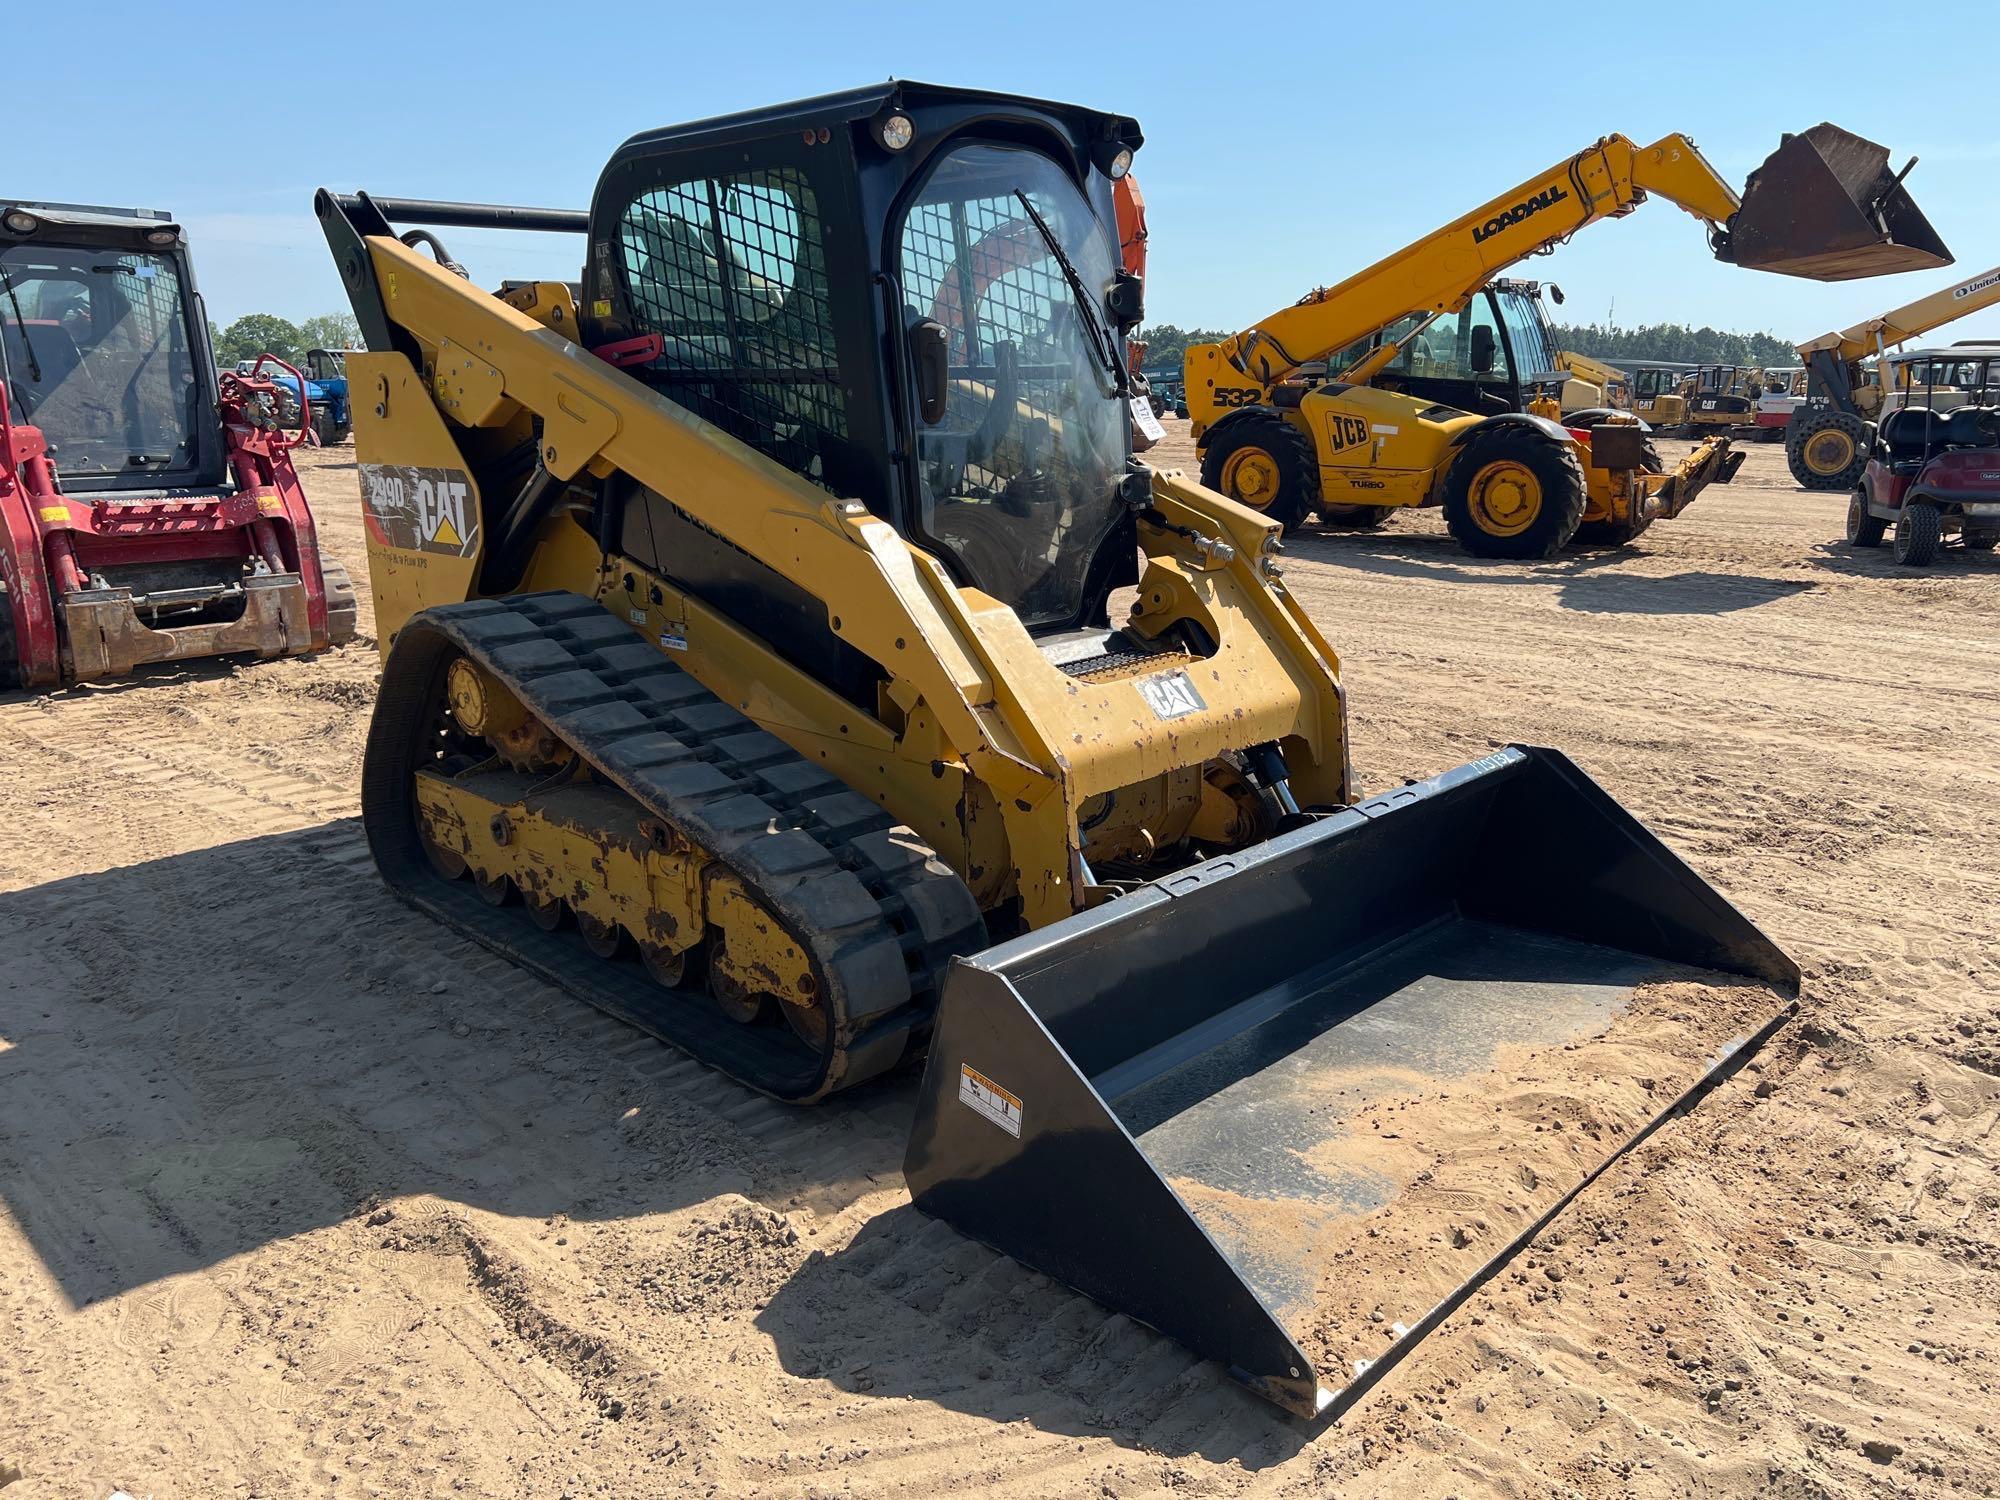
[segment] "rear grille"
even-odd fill
[[[1177,651],[1157,652],[1120,651],[1104,653],[1058,664],[1065,675],[1084,681],[1115,680],[1157,670],[1183,665],[1194,659],[1186,653]]]

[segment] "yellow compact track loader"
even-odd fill
[[[1756,404],[1764,392],[1766,377],[1762,368],[1736,365],[1700,365],[1692,375],[1678,436],[1696,438],[1712,433],[1738,434],[1755,426]]]
[[[1543,410],[1495,410],[1483,400],[1485,388],[1503,383],[1533,337],[1493,310],[1486,290],[1510,264],[1553,248],[1587,225],[1626,215],[1656,193],[1705,222],[1716,258],[1741,266],[1828,281],[1950,263],[1948,252],[1888,165],[1887,150],[1825,123],[1783,141],[1738,195],[1680,134],[1643,146],[1614,134],[1332,287],[1320,288],[1219,344],[1192,344],[1185,355],[1185,385],[1204,482],[1294,528],[1315,512],[1330,526],[1374,527],[1400,507],[1441,506],[1458,544],[1477,556],[1546,558],[1574,539],[1615,544],[1684,509],[1709,483],[1729,481],[1744,458],[1722,437],[1703,444],[1672,473],[1665,473],[1630,417],[1611,412],[1580,413],[1559,421]],[[1473,396],[1447,400],[1383,387],[1419,363],[1465,382]]]
[[[346,359],[385,673],[365,753],[362,817],[380,871],[400,898],[600,1007],[782,1100],[816,1101],[925,1059],[906,1171],[920,1208],[1214,1357],[1271,1401],[1311,1416],[1351,1402],[1622,1150],[1720,1077],[1783,1021],[1798,969],[1560,753],[1517,746],[1375,798],[1354,785],[1338,658],[1281,580],[1278,524],[1184,478],[1132,463],[1126,334],[1141,316],[1138,282],[1119,266],[1113,189],[1142,139],[1130,118],[1009,96],[894,83],[636,136],[613,154],[587,213],[319,194],[315,206],[369,348]],[[1479,1255],[1418,1254],[1395,1271],[1396,1329],[1320,1304],[1320,1274],[1364,1256],[1426,1185],[1415,1120],[1394,1157],[1370,1157],[1361,1112],[1434,1083],[1447,1121],[1493,1136],[1478,1080],[1525,1045],[1582,1057],[1651,979],[1716,985],[1553,1091],[1592,1128],[1567,1135],[1561,1172],[1482,1174],[1456,1200],[1492,1227]],[[482,291],[439,241],[456,225],[579,233],[582,265]]]

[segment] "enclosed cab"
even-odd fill
[[[1625,365],[1629,375],[1633,411],[1652,428],[1678,428],[1685,419],[1689,380],[1697,367],[1687,362],[1643,360],[1627,360]]]
[[[262,359],[249,372],[218,375],[183,231],[167,214],[153,210],[0,200],[0,563],[6,587],[0,618],[0,684],[30,686],[122,675],[140,663],[215,654],[298,655],[350,637],[355,629],[352,597],[343,574],[328,582],[319,559],[311,513],[284,450],[296,439],[279,430],[286,392],[300,389],[301,376]]]
[[[1761,368],[1731,364],[1697,365],[1690,381],[1682,423],[1684,435],[1693,436],[1715,432],[1727,432],[1755,426],[1756,403],[1764,393],[1764,377]]]
[[[1356,365],[1373,350],[1393,341],[1404,346],[1371,382],[1379,389],[1401,392],[1465,412],[1484,414],[1526,411],[1539,396],[1550,396],[1565,402],[1564,411],[1577,408],[1566,400],[1569,386],[1580,384],[1566,366],[1544,311],[1540,283],[1500,278],[1473,296],[1460,311],[1430,320],[1423,314],[1412,314],[1341,351],[1331,359],[1306,367],[1309,380]],[[1581,403],[1590,406],[1604,405],[1600,392],[1597,399]]]

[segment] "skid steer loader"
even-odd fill
[[[242,653],[264,657],[310,653],[353,639],[355,599],[343,567],[319,557],[314,521],[288,452],[306,433],[284,429],[277,415],[289,392],[307,389],[300,373],[267,356],[243,372],[217,375],[182,230],[165,215],[152,211],[0,200],[0,643],[0,687],[39,687],[124,676],[143,663]]]
[[[1775,946],[1556,751],[1518,746],[1376,798],[1356,789],[1338,659],[1281,579],[1278,524],[1178,475],[1133,464],[1126,335],[1143,311],[1118,258],[1113,191],[1143,137],[1132,119],[1052,102],[898,82],[638,135],[611,156],[587,213],[319,193],[317,211],[370,351],[347,357],[385,672],[363,768],[363,821],[379,870],[400,898],[583,998],[781,1100],[818,1101],[928,1056],[906,1170],[918,1206],[1212,1356],[1270,1401],[1311,1417],[1351,1402],[1609,1160],[1755,1048],[1786,1016],[1799,971]],[[1495,1244],[1409,1263],[1398,1295],[1420,1299],[1390,1347],[1367,1317],[1314,1315],[1316,1278],[1396,1225],[1410,1181],[1385,1157],[1314,1166],[1314,1150],[1350,1151],[1352,1112],[1427,1083],[1485,1134],[1494,1119],[1476,1081],[1514,1048],[1547,1046],[1613,1081],[1574,1076],[1575,1154],[1562,1173],[1487,1183]],[[474,286],[437,237],[456,225],[577,232],[583,264],[490,292]],[[1665,976],[1722,987],[1665,1031],[1619,1032],[1633,987]],[[1608,1051],[1562,1052],[1610,1029]]]

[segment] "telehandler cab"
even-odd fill
[[[1186,386],[1204,482],[1292,528],[1316,511],[1333,526],[1377,525],[1397,507],[1441,505],[1455,540],[1475,556],[1547,558],[1587,527],[1584,539],[1619,543],[1685,508],[1707,484],[1730,479],[1744,458],[1720,438],[1702,445],[1672,473],[1653,472],[1642,431],[1622,415],[1591,413],[1588,428],[1529,410],[1501,412],[1384,389],[1377,377],[1418,356],[1462,371],[1475,383],[1495,370],[1503,356],[1503,330],[1482,294],[1507,266],[1557,245],[1585,226],[1627,214],[1657,193],[1705,222],[1716,258],[1745,267],[1832,281],[1949,263],[1950,256],[1889,166],[1887,150],[1826,124],[1784,140],[1737,196],[1682,135],[1643,146],[1611,136],[1332,287],[1322,287],[1219,344],[1193,345],[1186,353]]]
[[[315,206],[370,351],[347,356],[385,673],[363,763],[363,822],[380,871],[399,897],[588,1000],[780,1099],[818,1101],[928,1055],[905,1170],[918,1207],[1216,1358],[1264,1397],[1310,1417],[1353,1402],[1480,1281],[1459,1257],[1400,1263],[1390,1301],[1406,1335],[1313,1303],[1322,1270],[1365,1261],[1420,1178],[1409,1158],[1341,1165],[1354,1112],[1430,1078],[1489,1130],[1477,1082],[1509,1043],[1563,1048],[1611,1032],[1633,987],[1664,974],[1726,987],[1613,1050],[1649,1083],[1576,1079],[1573,1173],[1466,1183],[1467,1214],[1490,1213],[1498,1266],[1618,1154],[1747,1056],[1784,1020],[1799,971],[1769,940],[1556,751],[1515,746],[1373,798],[1354,783],[1338,658],[1281,579],[1278,524],[1186,479],[1132,463],[1125,335],[1141,316],[1136,280],[1120,269],[1113,190],[1143,138],[1129,117],[1006,95],[896,82],[639,135],[611,156],[587,213],[319,194]],[[432,231],[464,224],[577,232],[582,263],[489,293],[472,284]]]

